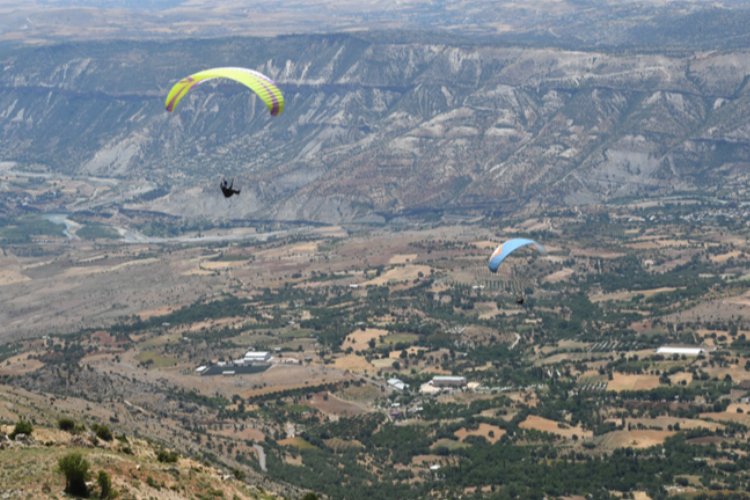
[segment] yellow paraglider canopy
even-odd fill
[[[247,68],[231,67],[222,67],[203,70],[182,79],[174,85],[168,94],[165,103],[166,110],[172,112],[191,88],[206,81],[218,78],[226,78],[243,84],[255,92],[266,105],[273,116],[279,115],[284,110],[284,99],[282,93],[272,80],[259,72]]]

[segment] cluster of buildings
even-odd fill
[[[429,381],[421,385],[419,392],[423,394],[436,394],[447,390],[456,389],[461,389],[467,387],[467,381],[465,377],[461,376],[435,376]]]
[[[235,366],[248,366],[258,364],[267,364],[271,362],[272,357],[270,352],[266,351],[255,351],[251,350],[246,352],[243,358],[238,359],[234,361]]]
[[[472,385],[478,386],[478,383],[468,383],[466,378],[462,376],[434,376],[431,380],[421,385],[419,391],[422,394],[436,394],[447,390],[468,388],[473,389]],[[400,392],[404,391],[410,386],[398,378],[391,378],[387,380],[387,385],[391,388]]]
[[[270,352],[266,351],[258,351],[250,350],[245,353],[244,357],[228,362],[220,361],[215,364],[199,366],[195,371],[201,375],[221,375],[230,376],[238,374],[257,373],[263,371],[269,367],[273,358]]]

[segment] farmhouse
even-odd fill
[[[387,384],[391,387],[399,391],[404,391],[407,387],[408,389],[408,384],[405,383],[401,380],[397,378],[391,378],[387,380]]]
[[[704,353],[708,352],[706,348],[700,347],[682,347],[666,346],[662,346],[657,349],[657,354],[663,354],[667,355],[674,354],[689,356],[697,356]]]
[[[247,351],[243,359],[244,364],[261,363],[266,363],[270,362],[271,358],[270,352],[266,351]]]
[[[264,351],[248,351],[243,358],[233,360],[232,364],[235,366],[256,366],[265,365],[269,364],[272,358],[270,352]]]
[[[195,371],[201,375],[226,375],[230,376],[240,374],[246,374],[262,372],[268,368],[272,359],[270,352],[264,351],[251,351],[246,352],[245,357],[229,361],[219,361],[214,364],[201,366]],[[296,360],[292,361],[296,363],[300,363]]]
[[[444,387],[464,387],[467,383],[466,377],[461,376],[434,376],[430,383],[435,387],[441,388]]]
[[[467,381],[465,377],[461,376],[435,376],[429,381],[421,385],[419,392],[423,394],[437,394],[446,389],[457,388],[462,388],[467,385]]]

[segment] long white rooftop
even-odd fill
[[[700,347],[690,347],[668,346],[662,346],[657,349],[657,354],[677,354],[684,355],[697,356],[703,353],[707,352],[707,349]]]

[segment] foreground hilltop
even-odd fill
[[[119,432],[116,424],[98,422],[99,413],[89,405],[74,398],[62,404],[55,403],[55,397],[47,397],[3,385],[0,389],[0,420],[5,424],[0,427],[0,494],[5,498],[36,498],[45,497],[62,498],[66,484],[65,476],[58,465],[61,458],[79,453],[89,465],[89,492],[97,498],[102,493],[97,479],[102,471],[109,477],[112,489],[118,498],[225,498],[266,500],[279,497],[242,481],[245,477],[243,473],[220,469],[215,466],[186,457],[151,440]],[[41,415],[62,415],[61,408],[78,407],[77,415],[86,407],[85,416],[79,420],[66,415],[51,420]],[[15,426],[7,422],[28,422],[30,434],[18,433]]]

